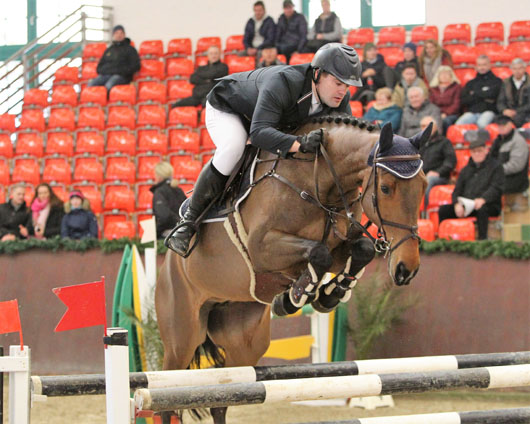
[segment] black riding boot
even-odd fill
[[[187,256],[191,239],[196,232],[195,222],[205,209],[224,188],[228,177],[222,174],[209,162],[203,169],[200,174],[194,187],[194,190],[187,210],[174,231],[164,240],[167,247],[183,257]]]

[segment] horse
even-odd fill
[[[271,302],[282,315],[298,310],[291,301],[293,288],[298,288],[303,301],[311,301],[318,310],[329,311],[348,295],[363,268],[375,255],[374,247],[389,254],[388,271],[397,285],[408,284],[419,268],[419,238],[416,232],[420,206],[427,182],[417,153],[420,144],[430,136],[430,128],[411,139],[401,139],[414,154],[389,154],[396,145],[390,124],[381,129],[357,118],[328,116],[312,119],[294,132],[301,135],[318,128],[325,132],[325,141],[319,154],[296,154],[285,160],[261,150],[255,165],[253,187],[245,201],[239,205],[238,213],[231,213],[226,221],[202,224],[197,246],[186,259],[168,251],[158,277],[155,294],[155,303],[160,334],[164,347],[163,370],[186,369],[202,349],[213,357],[216,366],[255,366],[266,351],[270,343]],[[391,167],[419,161],[419,167],[411,177],[399,178]],[[378,238],[362,236],[368,232],[359,223],[363,211],[379,229]],[[210,409],[215,423],[224,424],[227,407]],[[330,284],[319,287],[319,282],[327,271],[337,275]],[[170,422],[164,412],[164,422]],[[341,287],[341,294],[334,293]]]

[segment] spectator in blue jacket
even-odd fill
[[[371,122],[379,124],[382,126],[388,122],[392,123],[392,128],[394,132],[398,131],[400,127],[402,112],[401,108],[391,101],[392,93],[389,87],[384,87],[377,90],[375,94],[375,104],[368,110],[364,116],[365,119]]]
[[[62,220],[61,229],[61,237],[74,239],[93,238],[98,238],[98,224],[95,216],[90,210],[89,203],[80,191],[74,190],[69,194],[69,201],[65,206],[65,214]]]
[[[276,44],[279,54],[284,54],[289,61],[291,55],[295,52],[303,52],[307,41],[307,33],[308,29],[307,22],[303,14],[297,13],[294,9],[294,3],[290,0],[285,0],[283,3],[283,9],[284,13],[279,17],[276,32]]]
[[[263,49],[265,45],[274,45],[275,37],[276,25],[271,17],[267,15],[263,1],[255,1],[253,8],[255,16],[249,19],[245,27],[243,42],[248,56],[255,56]]]

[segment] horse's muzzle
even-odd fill
[[[417,273],[418,269],[410,271],[403,262],[399,262],[396,268],[395,274],[393,276],[394,282],[399,286],[408,285],[413,278],[414,278]]]

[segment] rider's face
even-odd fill
[[[322,74],[317,85],[318,94],[320,98],[321,102],[333,108],[338,107],[342,101],[347,92],[348,86],[340,81],[332,75],[327,73],[322,73]]]

